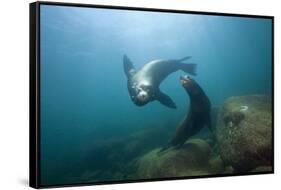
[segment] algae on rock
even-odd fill
[[[160,148],[155,149],[141,157],[136,161],[137,168],[137,172],[136,177],[140,179],[144,179],[172,177],[195,176],[202,175],[217,174],[223,172],[222,162],[219,157],[211,160],[211,148],[208,143],[201,139],[189,139],[183,146],[179,148],[171,148],[163,152],[159,152]]]
[[[219,148],[219,152],[225,164],[232,166],[235,172],[247,172],[259,166],[272,166],[272,156],[272,112],[271,97],[260,95],[251,95],[249,96],[241,96],[228,98],[223,105],[219,113],[216,130],[216,134]]]

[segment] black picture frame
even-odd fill
[[[145,182],[169,180],[189,179],[198,178],[224,177],[229,176],[255,175],[260,174],[270,174],[274,173],[274,16],[239,14],[225,13],[192,11],[182,10],[159,9],[155,8],[130,7],[120,6],[99,5],[71,3],[51,2],[39,2],[29,3],[29,42],[30,46],[29,52],[30,66],[29,86],[30,84],[29,95],[29,137],[29,185],[34,188],[66,187],[73,186],[95,185],[102,184],[115,184],[137,182]],[[40,112],[40,5],[51,5],[60,6],[79,7],[96,8],[141,11],[148,11],[170,13],[195,14],[204,15],[212,15],[232,17],[257,18],[263,18],[271,20],[272,24],[272,90],[272,151],[272,171],[265,172],[230,174],[223,174],[202,176],[172,177],[168,178],[150,179],[129,180],[119,181],[110,181],[90,183],[67,184],[61,185],[51,185],[45,186],[40,184]]]

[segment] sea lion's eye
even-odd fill
[[[151,91],[152,88],[150,87],[152,86],[142,85],[142,88],[143,90],[149,92],[147,91]]]

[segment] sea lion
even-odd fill
[[[210,116],[211,108],[211,104],[209,99],[206,95],[202,88],[198,85],[198,83],[194,80],[187,76],[181,76],[180,79],[182,85],[185,90],[189,96],[190,100],[189,110],[187,114],[182,122],[177,129],[177,130],[174,136],[170,141],[167,146],[166,146],[160,150],[160,152],[167,149],[171,147],[181,147],[185,142],[188,139],[192,136],[198,133],[203,127],[207,126],[211,131],[212,133],[211,122],[211,114]]]
[[[134,104],[138,106],[142,106],[152,101],[157,100],[162,104],[170,108],[176,108],[176,105],[170,97],[159,90],[159,86],[164,79],[170,74],[178,70],[182,70],[187,73],[194,75],[196,75],[195,70],[196,72],[196,64],[187,64],[182,61],[192,58],[189,56],[181,59],[175,60],[154,60],[147,63],[141,68],[138,70],[135,69],[132,63],[128,57],[124,54],[123,61],[124,71],[127,77],[127,85],[130,97]]]

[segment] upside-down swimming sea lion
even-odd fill
[[[124,55],[123,60],[124,70],[128,80],[127,83],[129,93],[132,101],[138,106],[142,106],[146,104],[151,101],[158,100],[162,104],[170,108],[176,108],[176,106],[172,99],[167,95],[160,91],[159,86],[162,81],[170,74],[178,70],[182,70],[195,76],[196,64],[187,64],[182,62],[192,57],[185,57],[181,59],[175,60],[155,60],[151,61],[146,64],[141,68],[136,71],[132,63],[126,55]]]
[[[183,121],[177,129],[176,133],[167,146],[161,149],[160,151],[166,150],[170,147],[179,147],[183,145],[187,139],[196,134],[204,127],[207,126],[212,132],[211,123],[211,118],[210,114],[211,108],[211,104],[208,97],[206,95],[200,86],[194,80],[187,76],[181,76],[180,79],[182,85],[189,96],[190,98],[190,103],[189,110]]]

